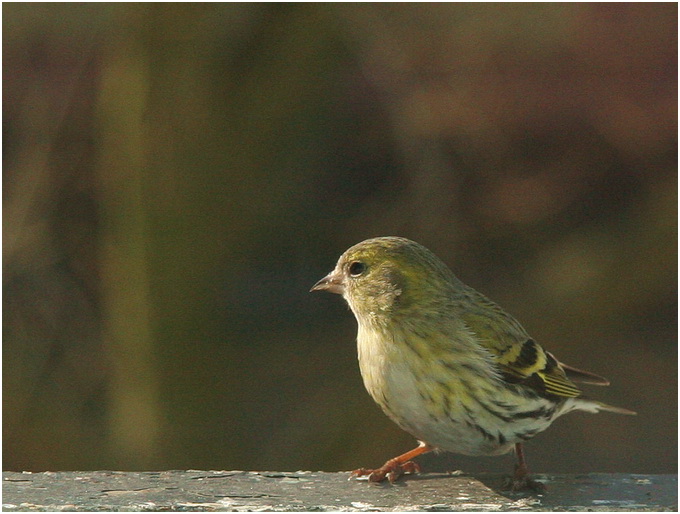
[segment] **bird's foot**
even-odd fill
[[[540,494],[544,493],[548,490],[543,483],[533,479],[526,468],[523,468],[518,466],[513,476],[507,478],[502,489],[514,492],[532,492]]]
[[[416,463],[412,461],[401,462],[397,459],[391,459],[385,463],[382,467],[375,469],[368,469],[362,468],[355,470],[351,473],[351,477],[358,477],[367,476],[369,482],[379,483],[383,481],[387,478],[391,484],[405,474],[411,474],[420,472],[420,466]]]

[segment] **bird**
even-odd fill
[[[531,490],[544,493],[546,485],[532,478],[526,462],[523,444],[550,426],[558,417],[575,410],[595,413],[601,411],[632,415],[637,413],[585,397],[576,383],[604,386],[610,382],[599,375],[564,364],[535,341],[515,318],[481,293],[466,285],[432,252],[418,243],[402,237],[388,236],[368,239],[351,247],[341,255],[334,269],[315,284],[310,291],[325,291],[343,296],[358,322],[357,343],[359,367],[366,390],[392,421],[417,439],[418,446],[374,469],[359,468],[350,477],[367,477],[369,482],[395,481],[404,475],[420,472],[420,466],[411,459],[425,453],[446,451],[470,456],[501,455],[515,450],[516,467],[504,487],[513,491]]]

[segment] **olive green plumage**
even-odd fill
[[[574,382],[607,385],[606,379],[562,364],[532,339],[518,321],[485,296],[462,283],[439,258],[418,243],[400,237],[381,237],[364,241],[348,249],[340,258],[335,269],[312,288],[342,294],[358,321],[358,350],[361,373],[367,390],[390,418],[429,447],[472,455],[500,455],[545,429],[559,416],[572,410],[598,411],[603,410],[628,414],[632,412],[585,398]]]

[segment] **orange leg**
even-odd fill
[[[412,450],[387,461],[382,467],[375,469],[369,469],[361,468],[352,472],[350,476],[357,477],[368,475],[369,482],[380,482],[387,478],[391,483],[395,482],[398,478],[407,473],[416,473],[420,471],[420,467],[417,463],[410,461],[417,456],[432,451],[433,448],[421,442],[421,445]]]
[[[546,491],[546,487],[543,483],[533,480],[530,476],[529,470],[526,462],[522,443],[516,443],[515,447],[517,458],[517,463],[515,467],[515,471],[513,476],[505,486],[512,491],[532,490],[541,493]]]

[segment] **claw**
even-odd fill
[[[503,489],[512,492],[532,492],[542,494],[547,491],[545,484],[533,479],[528,475],[520,476],[516,475],[512,477],[508,477],[503,486]]]
[[[405,474],[412,474],[420,472],[420,466],[416,463],[412,461],[409,461],[402,463],[395,459],[386,462],[382,467],[375,469],[369,469],[361,468],[353,471],[350,476],[353,477],[357,477],[368,476],[368,482],[378,483],[388,479],[390,483],[393,483]]]
[[[541,494],[546,492],[547,488],[543,483],[532,479],[527,466],[522,445],[519,442],[516,446],[516,451],[518,459],[518,462],[515,467],[514,475],[506,480],[503,488],[512,492],[531,491]]]
[[[517,458],[517,463],[515,467],[514,475],[506,480],[504,484],[503,489],[514,492],[527,491],[532,491],[539,494],[547,492],[546,485],[531,478],[526,462],[522,443],[516,443],[515,447]]]
[[[405,474],[412,474],[420,472],[420,466],[409,459],[430,451],[434,449],[422,441],[418,447],[395,458],[388,460],[382,467],[375,469],[368,469],[362,468],[355,470],[351,473],[350,478],[357,477],[368,476],[368,481],[376,483],[381,482],[387,478],[391,484]]]

